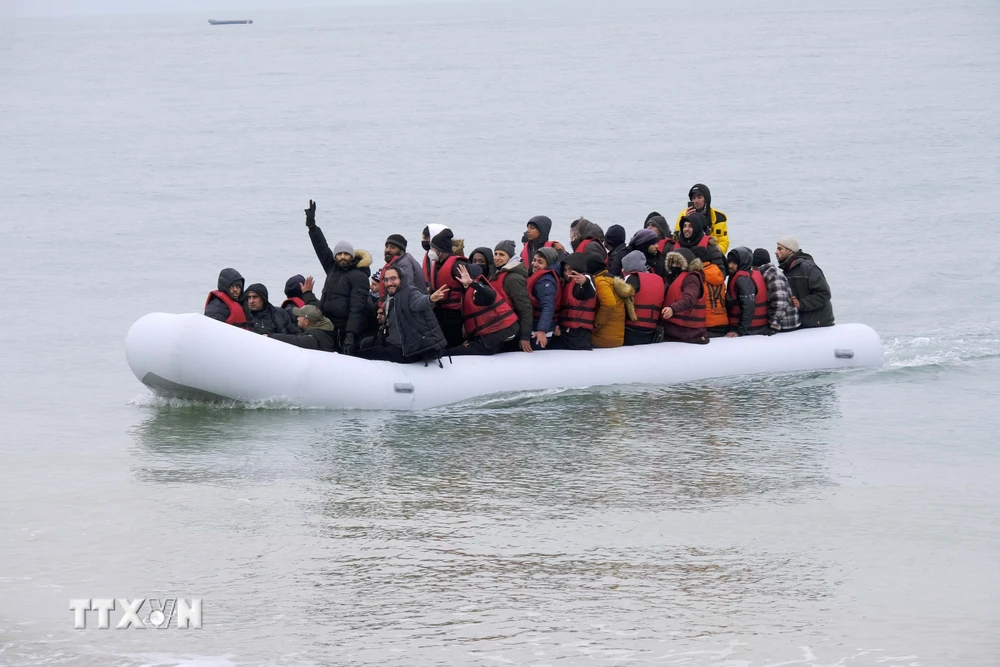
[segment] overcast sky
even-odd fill
[[[440,2],[465,2],[486,0],[0,0],[0,16],[49,16],[187,12],[235,12],[242,19],[246,13],[254,10],[311,7],[413,4]]]

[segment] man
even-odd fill
[[[762,274],[767,289],[769,326],[773,331],[789,331],[798,328],[800,324],[798,310],[792,301],[793,296],[787,279],[783,273],[770,263],[770,256],[767,250],[762,248],[758,248],[753,251],[753,268]]]
[[[518,339],[507,344],[504,351],[521,351],[530,353],[532,349],[533,313],[530,297],[527,288],[528,270],[515,254],[516,246],[513,240],[503,240],[494,249],[494,260],[498,268],[496,276],[491,282],[491,286],[510,303],[518,317],[519,323],[519,334]]]
[[[668,253],[665,259],[669,281],[661,314],[665,341],[707,344],[709,340],[706,330],[706,294],[702,262],[688,249],[680,249]]]
[[[553,347],[575,350],[592,350],[592,335],[596,313],[597,302],[596,289],[592,279],[587,273],[587,257],[582,253],[571,253],[562,261],[564,285],[561,292],[558,319],[559,335],[552,338]]]
[[[652,343],[659,323],[665,290],[663,277],[647,271],[646,258],[642,252],[635,250],[625,257],[622,263],[626,283],[634,289],[633,306],[634,317],[626,317],[624,333],[624,345],[628,346]]]
[[[534,349],[545,349],[554,333],[559,308],[560,288],[559,273],[561,266],[558,260],[559,254],[555,248],[544,247],[537,251],[533,259],[533,270],[527,282],[527,288],[533,311],[533,322],[532,344]]]
[[[604,246],[605,236],[602,227],[582,217],[571,223],[570,234],[572,252],[578,252],[603,260],[607,260],[607,251]],[[554,246],[561,250],[561,246]]]
[[[460,266],[469,266],[466,257],[453,253],[453,232],[449,227],[442,227],[431,239],[425,267],[427,282],[431,291],[436,291],[443,287],[449,287],[443,299],[435,302],[434,313],[450,347],[457,347],[463,343],[462,288],[458,279]]]
[[[667,253],[673,249],[674,243],[673,236],[669,228],[669,225],[665,218],[654,211],[647,216],[644,227],[653,230],[658,236],[657,248],[661,256],[665,257]]]
[[[552,247],[553,243],[549,239],[552,223],[551,219],[546,216],[534,216],[528,222],[522,240],[523,246],[520,257],[521,261],[528,269],[530,276],[532,269],[533,259],[538,250],[544,247]]]
[[[766,286],[760,272],[752,270],[752,252],[747,247],[738,247],[730,252],[727,259],[730,276],[727,291],[727,306],[729,314],[730,330],[725,337],[732,337],[763,334],[769,335],[774,332],[769,328]]]
[[[506,299],[492,287],[484,274],[479,264],[459,265],[459,281],[463,287],[462,310],[466,340],[463,344],[446,350],[445,355],[451,356],[472,355],[491,355],[501,351],[506,342],[515,340],[519,332],[519,322],[516,314]]]
[[[209,293],[205,303],[204,314],[210,318],[242,328],[249,328],[250,315],[243,289],[245,282],[241,274],[233,268],[224,268],[219,275],[216,289]]]
[[[615,224],[610,226],[606,232],[604,245],[607,252],[607,264],[609,273],[613,276],[621,276],[622,272],[621,263],[622,258],[630,252],[626,242],[626,230],[620,225]]]
[[[296,334],[276,333],[267,335],[276,340],[309,349],[331,352],[335,352],[336,344],[334,333],[334,326],[318,307],[313,305],[307,305],[300,308],[296,307],[292,312],[297,318],[297,323],[302,332]]]
[[[470,264],[475,264],[481,267],[483,275],[488,281],[492,281],[496,276],[497,268],[493,251],[486,247],[477,247],[469,256],[469,260]]]
[[[294,322],[295,317],[291,312],[291,308],[301,307],[308,304],[319,305],[319,301],[312,292],[314,285],[314,281],[312,276],[304,277],[300,274],[291,277],[286,281],[284,289],[285,298],[280,307],[285,310],[289,317]]]
[[[691,205],[681,212],[678,218],[676,229],[680,231],[682,219],[694,213],[702,215],[706,225],[705,230],[707,234],[717,242],[724,257],[728,251],[729,243],[727,217],[724,213],[711,207],[712,199],[710,190],[706,185],[698,183],[689,190],[688,198]]]
[[[681,232],[673,249],[686,248],[692,250],[693,254],[702,261],[703,265],[714,264],[725,274],[727,270],[727,262],[716,240],[705,233],[706,218],[700,213],[695,212],[681,217]]]
[[[729,271],[723,272],[716,264],[704,261],[701,257],[697,257],[693,252],[703,250],[699,248],[694,249],[678,248],[675,252],[685,251],[692,253],[701,265],[704,279],[704,286],[706,294],[705,305],[705,326],[708,337],[723,337],[729,332],[729,320],[726,299],[726,276]]]
[[[637,251],[643,254],[646,265],[646,267],[658,275],[663,276],[663,258],[660,254],[659,249],[658,237],[654,229],[644,228],[637,231],[633,236],[628,245],[630,252]]]
[[[422,291],[426,289],[426,280],[420,263],[416,261],[414,257],[407,252],[407,240],[401,234],[390,234],[386,239],[384,247],[384,258],[385,264],[383,268],[396,265],[404,275],[408,284],[412,284]],[[384,284],[379,280],[378,285],[377,311],[383,309],[386,293]]]
[[[597,309],[591,341],[593,346],[598,348],[619,347],[624,343],[624,330],[627,311],[631,308],[634,289],[621,278],[611,276],[607,270],[606,263],[593,257],[587,257],[587,272],[593,276],[597,298]],[[634,311],[628,314],[634,319]]]
[[[316,203],[310,199],[310,205],[306,211],[306,223],[315,253],[327,275],[320,300],[320,308],[325,316],[329,318],[335,327],[338,350],[347,355],[352,355],[356,345],[369,327],[370,322],[368,277],[370,273],[371,256],[364,250],[355,250],[349,242],[343,240],[338,242],[331,252],[323,233],[315,221]]]
[[[367,358],[390,361],[398,363],[408,363],[439,358],[441,353],[448,345],[434,313],[434,304],[443,300],[449,290],[445,285],[429,295],[407,282],[399,268],[394,266],[383,269],[382,281],[386,286],[387,295],[380,339],[368,338],[362,344],[361,355]]]
[[[257,283],[251,285],[246,289],[247,301],[251,315],[249,323],[251,329],[254,333],[271,335],[275,333],[290,334],[298,333],[299,329],[291,320],[290,316],[282,309],[269,304],[267,288],[263,284]]]
[[[801,251],[797,240],[789,235],[778,240],[776,251],[776,258],[789,283],[792,293],[792,303],[798,310],[802,328],[833,326],[835,322],[831,300],[832,296],[830,288],[821,269],[816,265],[811,255]]]

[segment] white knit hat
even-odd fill
[[[777,244],[782,246],[793,252],[798,252],[800,248],[799,242],[794,237],[790,236],[784,236],[778,239]]]

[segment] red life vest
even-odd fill
[[[497,293],[505,299],[510,300],[504,288],[504,282],[509,273],[508,271],[499,271],[494,279],[489,281],[489,283]]]
[[[709,246],[710,236],[704,233],[702,237],[699,241],[694,247],[705,248]],[[675,249],[679,249],[681,247],[679,242],[675,245]]]
[[[659,251],[661,255],[665,255],[670,252],[676,249],[676,245],[672,239],[666,238],[658,241],[657,246]],[[667,248],[667,244],[670,244],[670,248]]]
[[[303,299],[299,297],[291,297],[282,302],[281,307],[284,308],[289,305],[291,305],[298,308],[302,308],[306,305]]]
[[[677,276],[667,289],[664,305],[668,307],[683,298],[683,284],[687,276],[694,275],[698,277],[700,288],[700,295],[694,306],[689,310],[682,312],[675,312],[671,318],[664,321],[683,327],[703,330],[706,326],[706,293],[703,273],[697,272],[683,271]]]
[[[569,281],[563,286],[561,294],[561,304],[558,314],[558,320],[561,327],[568,329],[582,329],[593,332],[597,306],[596,292],[592,298],[582,300],[576,299],[573,295],[573,290],[576,285],[573,281]]]
[[[479,306],[474,303],[475,290],[470,286],[465,291],[462,297],[462,312],[464,320],[464,326],[467,339],[498,332],[519,323],[518,317],[504,297],[498,291],[495,302],[488,306]],[[480,276],[475,279],[485,285],[491,285],[484,276]]]
[[[230,313],[225,322],[229,324],[243,328],[248,328],[246,313],[242,305],[236,301],[226,292],[219,290],[212,290],[206,300],[205,307],[207,307],[213,295],[218,298],[229,308]]]
[[[531,267],[531,263],[532,257],[528,257],[528,243],[524,243],[521,254],[521,260],[530,273],[532,271]],[[554,243],[555,242],[550,241],[543,243],[543,247],[553,247]]]
[[[574,252],[582,253],[585,249],[593,240],[588,238],[582,240],[579,244]]]
[[[546,269],[541,271],[537,271],[530,276],[527,281],[527,289],[532,307],[533,311],[533,317],[536,322],[539,318],[541,313],[541,305],[534,293],[534,286],[543,275],[550,274],[555,278],[557,287],[555,295],[554,314],[553,326],[558,323],[558,315],[560,308],[561,299],[560,282],[558,274],[552,269]]]
[[[637,320],[626,320],[626,326],[645,329],[655,329],[659,321],[664,299],[664,281],[659,275],[647,272],[637,272],[629,275],[636,275],[641,285],[632,298]]]
[[[386,297],[386,287],[384,282],[380,277],[379,284],[378,308],[383,309]],[[400,256],[393,256],[393,258],[383,266],[382,270],[383,274],[385,270],[393,266]],[[424,270],[427,274],[426,265]],[[425,257],[425,262],[428,260]]]
[[[457,260],[466,260],[465,256],[451,255],[438,265],[435,261],[431,274],[429,282],[431,294],[444,285],[450,288],[445,298],[437,303],[436,307],[448,310],[461,310],[463,293],[461,284],[451,274]]]
[[[730,278],[727,293],[730,304],[728,308],[730,326],[737,327],[740,322],[740,310],[736,283],[740,276],[750,277],[756,286],[755,305],[750,327],[755,328],[769,326],[768,304],[766,284],[760,271],[756,270],[749,272],[742,270],[737,272]]]

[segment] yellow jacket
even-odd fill
[[[618,347],[623,345],[626,316],[625,298],[628,298],[627,292],[634,289],[619,278],[617,279],[604,270],[593,276],[595,286],[597,294],[597,311],[595,317],[595,326],[592,336],[592,346],[602,348]],[[616,280],[620,283],[616,291]]]
[[[709,208],[712,227],[712,235],[716,240],[724,257],[727,256],[729,244],[728,230],[727,225],[728,218],[724,213],[713,208]],[[687,212],[686,208],[679,213],[675,226],[675,230],[679,231],[681,220]]]

